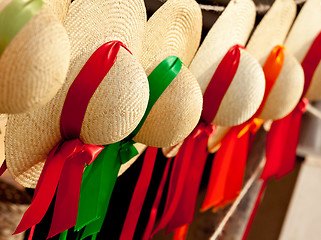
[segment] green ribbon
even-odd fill
[[[28,22],[30,20],[37,14],[44,4],[43,0],[14,0],[9,4],[8,4],[0,14],[0,57],[8,45],[11,41],[16,35]]]
[[[134,146],[134,141],[130,140],[137,134],[155,103],[168,86],[181,70],[182,64],[181,60],[178,57],[170,56],[160,63],[148,77],[150,89],[150,96],[146,111],[141,121],[132,133],[124,140],[105,146],[104,150],[100,153],[93,163],[86,168],[84,172],[83,177],[79,202],[77,221],[75,228],[75,231],[79,231],[80,237],[81,240],[89,236],[92,236],[92,240],[94,240],[100,231],[106,215],[111,195],[116,182],[119,170],[122,164],[128,161],[139,153]],[[83,227],[85,231],[80,231]]]

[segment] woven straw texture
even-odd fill
[[[321,30],[321,5],[319,0],[308,0],[304,5],[295,21],[287,38],[285,43],[285,47],[296,57],[300,63],[304,58],[312,43]],[[307,93],[306,97],[311,100],[317,100],[321,99],[321,62],[320,62],[317,69],[314,74],[311,84]]]
[[[249,41],[246,47],[248,52],[260,62],[261,66],[263,66],[272,49],[277,45],[282,45],[286,37],[295,18],[296,14],[296,3],[292,0],[276,0],[268,12],[264,16],[256,28]]]
[[[270,9],[256,28],[247,45],[248,52],[257,59],[262,66],[263,66],[272,49],[277,45],[282,45],[294,20],[296,13],[296,3],[292,0],[276,0]],[[282,118],[290,113],[297,104],[302,94],[304,82],[304,76],[302,68],[299,62],[293,57],[289,51],[285,51],[284,65],[279,76],[268,97],[260,117],[265,120],[272,119],[274,120]]]
[[[69,64],[70,54],[70,45],[66,31],[62,25],[48,8],[45,5],[19,32],[9,44],[1,56],[0,61],[0,87],[1,91],[0,100],[0,113],[18,113],[28,111],[43,105],[52,99],[62,85],[65,79]],[[0,4],[0,12],[12,1],[7,0],[3,0]]]
[[[61,22],[63,22],[67,14],[69,7],[70,3],[71,5],[71,0],[45,0],[47,4],[58,17]]]
[[[283,118],[291,112],[297,104],[302,94],[304,83],[304,73],[302,68],[300,64],[296,59],[289,51],[285,50],[284,63],[282,70],[267,99],[263,109],[259,117],[265,120],[269,120],[270,119],[274,120]]]
[[[70,67],[65,84],[54,99],[39,110],[22,115],[10,116],[8,121],[6,143],[6,156],[8,168],[17,182],[27,187],[34,187],[39,177],[45,160],[49,152],[58,142],[61,138],[59,121],[63,104],[70,85],[86,61],[96,49],[104,43],[113,40],[122,40],[134,53],[139,53],[141,48],[141,39],[146,19],[143,1],[118,1],[106,0],[86,1],[78,0],[71,4],[65,25],[71,40],[72,57]],[[94,144],[108,144],[119,141],[127,136],[136,127],[143,115],[147,106],[149,94],[148,82],[145,72],[134,56],[121,48],[118,55],[117,60],[96,91],[90,101],[84,119],[80,137],[85,143]]]
[[[207,35],[197,53],[190,66],[190,69],[197,79],[201,87],[203,94],[220,62],[231,46],[238,44],[245,44],[254,25],[255,15],[255,7],[253,2],[249,0],[235,1],[231,1],[222,14],[215,23]],[[236,74],[227,92],[222,101],[218,112],[212,123],[224,126],[231,126],[241,124],[250,118],[258,108],[262,100],[265,86],[263,71],[257,61],[245,51],[241,50],[241,57],[239,66]]]
[[[168,56],[175,55],[180,58],[188,66],[197,49],[200,40],[202,24],[200,8],[194,0],[168,0],[148,21],[144,39],[143,47],[144,53],[141,58],[141,62],[148,76],[158,64]],[[202,95],[198,84],[195,78],[184,65],[180,72],[160,97],[153,107],[141,129],[134,139],[137,142],[156,147],[165,147],[172,146],[182,141],[194,128],[198,122],[200,117],[202,106]]]

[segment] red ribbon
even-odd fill
[[[170,177],[169,188],[165,205],[164,211],[159,223],[153,232],[152,231],[156,216],[155,209],[158,205],[159,199],[155,199],[151,215],[144,234],[144,239],[148,239],[148,237],[152,236],[163,228],[167,226],[167,231],[171,231],[183,225],[186,225],[192,221],[194,214],[196,200],[202,175],[208,154],[207,147],[208,138],[213,134],[215,127],[210,125],[217,113],[224,96],[234,77],[238,67],[240,56],[240,46],[235,44],[227,53],[222,60],[215,72],[205,92],[203,100],[203,109],[201,121],[191,134],[186,138],[175,159]],[[157,196],[162,194],[163,189],[159,188]],[[164,173],[163,177],[168,173]]]
[[[267,179],[273,176],[280,178],[290,172],[294,168],[296,156],[296,150],[298,143],[302,116],[308,103],[308,101],[304,97],[310,85],[314,73],[321,59],[321,31],[312,44],[301,65],[302,65],[304,71],[305,77],[304,89],[303,91],[301,100],[294,110],[286,117],[280,120],[274,121],[269,132],[268,131],[266,146],[266,164],[261,177],[263,179]]]
[[[263,67],[266,81],[266,87],[262,103],[257,111],[251,119],[241,125],[231,128],[229,132],[222,141],[221,146],[214,159],[210,176],[208,189],[202,208],[203,211],[215,206],[214,211],[220,207],[224,207],[235,199],[239,194],[242,188],[246,162],[251,145],[250,141],[253,137],[261,125],[263,121],[255,118],[259,116],[262,111],[268,96],[270,93],[281,71],[284,60],[284,48],[281,46],[276,46],[271,52]]]
[[[140,198],[139,196],[146,196],[146,195],[152,175],[153,169],[157,154],[158,148],[152,147],[148,147],[146,151],[142,168],[131,200],[129,208],[127,212],[126,219],[124,223],[122,232],[121,233],[120,240],[125,240],[132,239],[134,235],[135,230],[139,217],[144,201],[144,197]]]
[[[268,131],[266,142],[266,162],[261,177],[260,177],[263,181],[262,185],[245,230],[243,236],[242,240],[246,240],[250,230],[263,195],[265,189],[270,178],[275,176],[279,179],[294,169],[296,157],[296,150],[298,143],[302,116],[306,109],[309,100],[304,97],[308,90],[314,73],[321,59],[321,31],[313,42],[302,63],[301,64],[304,70],[305,78],[304,88],[301,99],[296,107],[289,115],[282,119],[273,122],[269,132]]]
[[[118,53],[121,46],[127,49],[120,41],[112,41],[103,45],[95,51],[86,63],[73,82],[67,94],[65,102],[62,110],[60,122],[60,129],[63,140],[50,151],[35,190],[34,198],[29,208],[25,213],[14,234],[19,233],[39,223],[45,214],[54,196],[57,188],[56,201],[51,225],[48,236],[49,238],[74,226],[76,223],[81,182],[85,164],[90,164],[97,156],[103,148],[103,146],[97,146],[83,143],[79,138],[82,124],[88,104],[92,96],[99,85],[115,62]]]
[[[1,166],[0,171],[0,176],[4,175],[3,174],[7,169],[6,161],[5,159]]]
[[[169,170],[172,160],[172,158],[168,159],[166,164],[162,178],[159,186],[155,200],[152,207],[151,213],[149,217],[148,223],[144,232],[144,234],[142,240],[148,240],[151,235],[156,220],[158,208],[160,203],[163,192],[164,186],[165,186]]]

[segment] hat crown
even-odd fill
[[[190,66],[191,71],[195,76],[201,87],[203,94],[219,64],[225,55],[231,47],[237,44],[244,45],[248,38],[254,25],[256,11],[253,1],[248,0],[242,1],[231,1],[210,30],[196,54]],[[231,126],[240,124],[249,119],[255,112],[258,108],[263,97],[265,84],[262,70],[256,60],[245,51],[241,49],[241,54],[239,66],[234,78],[221,103],[216,116],[212,123],[225,126]]]

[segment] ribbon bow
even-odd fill
[[[25,213],[21,221],[14,234],[16,234],[26,230],[34,225],[38,224],[44,216],[57,189],[56,202],[51,227],[48,236],[48,238],[53,236],[75,225],[77,216],[78,200],[80,189],[81,177],[85,163],[90,164],[97,156],[103,148],[102,146],[84,144],[78,139],[73,140],[64,141],[56,145],[49,154],[37,185],[33,201],[31,205]],[[70,188],[70,183],[74,187]]]
[[[54,196],[58,184],[55,207],[52,221],[48,237],[51,237],[72,227],[76,224],[79,198],[82,176],[85,163],[90,164],[102,150],[103,146],[98,146],[83,144],[79,139],[82,124],[86,111],[88,105],[91,98],[101,82],[116,61],[117,55],[121,46],[127,49],[120,41],[112,41],[104,44],[96,50],[88,60],[72,83],[68,91],[63,107],[60,120],[60,131],[62,138],[62,142],[55,146],[50,152],[48,156],[36,188],[34,198],[29,208],[24,215],[22,220],[14,233],[21,232],[39,223],[45,214]]]
[[[81,192],[79,202],[79,208],[77,222],[75,228],[76,232],[85,227],[80,239],[83,239],[91,235],[95,236],[100,231],[108,208],[111,195],[116,182],[119,170],[122,164],[126,163],[130,159],[138,154],[138,152],[134,145],[134,141],[124,141],[117,142],[113,144],[107,145],[92,165],[88,166],[85,170],[81,188]]]

